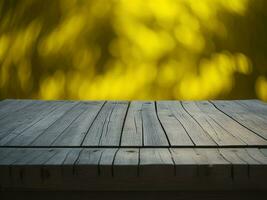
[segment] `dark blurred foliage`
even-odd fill
[[[267,99],[267,0],[204,0],[200,1],[190,0],[150,0],[146,1],[138,0],[45,0],[0,0],[0,98],[79,99],[233,99],[254,98]]]

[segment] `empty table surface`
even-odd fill
[[[225,101],[114,101],[49,101],[27,100],[5,100],[0,102],[0,145],[18,147],[22,146],[45,147],[144,147],[198,147],[255,146],[263,146],[267,145],[267,104],[257,100]]]
[[[0,104],[0,187],[5,188],[55,188],[85,190],[171,190],[226,189],[266,189],[267,167],[267,104],[258,100],[212,101],[52,101],[30,100],[2,100]]]

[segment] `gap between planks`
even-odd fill
[[[251,148],[267,148],[267,145],[238,145],[218,146],[204,146],[206,145],[200,146],[193,146],[187,145],[189,146],[0,146],[0,150],[2,148],[16,148],[25,149],[29,148],[36,149],[43,149],[47,148],[51,149],[56,148],[68,148],[87,149],[107,148],[126,149],[133,148],[140,149],[144,148],[144,149],[148,148],[161,149],[170,149],[174,148],[179,149],[187,148],[198,149],[215,149],[232,148],[236,149]]]
[[[247,147],[251,148],[258,147],[267,147],[267,144],[251,145],[247,144],[243,145],[237,145],[239,144],[231,145],[226,144],[224,145],[219,145],[215,142],[216,143],[209,145],[201,144],[195,145],[197,144],[190,145],[184,144],[186,145],[179,145],[171,144],[169,136],[166,131],[164,126],[159,118],[159,115],[157,105],[159,101],[151,101],[149,102],[153,105],[154,103],[156,117],[155,119],[159,124],[163,134],[161,136],[166,138],[167,142],[167,145],[163,142],[162,144],[160,140],[159,144],[145,144],[145,147],[144,145],[144,141],[142,141],[142,146],[140,145],[123,145],[122,142],[122,138],[124,131],[125,126],[125,122],[128,116],[128,112],[130,105],[133,101],[127,101],[128,103],[127,107],[126,112],[123,117],[123,121],[121,129],[119,134],[118,145],[104,145],[103,144],[103,147],[112,148],[168,148],[172,147],[179,148],[190,148],[194,147],[207,148],[219,147],[228,148],[240,148]],[[97,148],[102,147],[102,146],[102,145],[92,145],[88,146],[85,143],[85,146],[79,145],[80,146],[69,145],[71,146],[59,145],[54,146],[46,145],[37,145],[34,147],[41,148],[48,148],[52,147],[59,148]],[[216,109],[217,110],[224,115],[229,117],[234,121],[242,126],[246,129],[250,131],[258,136],[260,136],[260,135],[251,130],[247,127],[243,125],[233,118],[226,113],[219,109],[210,101],[209,101]],[[101,111],[103,107],[106,102],[104,102],[104,103],[100,109],[92,122],[93,123],[89,126],[85,136],[84,137],[82,143],[83,144],[85,137],[86,139],[87,134],[98,115]],[[142,119],[142,140],[144,140],[143,121]],[[21,147],[23,146],[15,145],[10,145],[11,148]],[[182,101],[178,101],[186,112],[188,112],[183,106]],[[8,146],[4,145],[0,147],[6,147]],[[190,118],[194,119],[189,113],[188,114],[192,117]],[[72,121],[69,125],[69,127],[72,123]],[[211,136],[208,133],[207,136]],[[187,133],[189,137],[191,136]],[[265,140],[262,136],[261,138]],[[193,143],[195,142],[191,139]],[[202,126],[199,123],[200,127]],[[27,148],[26,146],[23,148]]]

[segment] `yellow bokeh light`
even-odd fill
[[[267,101],[267,78],[265,77],[261,76],[257,79],[256,83],[255,88],[256,86],[256,92],[260,99],[261,98],[263,100]]]
[[[256,97],[266,100],[266,58],[253,52],[260,48],[250,41],[250,37],[258,42],[252,32],[253,28],[248,31],[247,24],[253,13],[252,5],[266,5],[263,0],[258,3],[251,0],[203,0],[199,1],[191,0],[130,0],[54,0],[49,3],[37,1],[18,2],[12,6],[4,2],[0,3],[0,98],[7,98],[74,99],[202,99]],[[250,80],[247,84],[255,85],[255,89],[245,94],[247,86],[243,79]],[[236,26],[243,27],[249,33],[243,34]],[[239,88],[244,88],[244,93],[236,92]],[[266,52],[263,45],[261,51]],[[259,40],[265,40],[262,36]]]

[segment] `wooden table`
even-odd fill
[[[198,191],[255,190],[267,190],[267,104],[258,100],[220,101],[95,101],[50,101],[28,100],[2,100],[0,104],[0,183],[2,190],[14,189],[63,190],[133,190],[144,191],[151,190]]]

